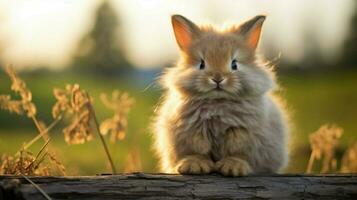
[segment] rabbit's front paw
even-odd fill
[[[193,156],[188,156],[184,158],[179,162],[177,170],[180,174],[207,174],[213,171],[214,167],[214,165],[213,161],[203,156],[199,156],[191,155]]]
[[[228,158],[224,158],[216,163],[216,168],[222,175],[227,176],[243,176],[248,174],[252,172],[252,171],[248,163],[244,160],[238,158],[232,157],[226,157]]]

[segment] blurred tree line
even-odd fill
[[[113,7],[110,0],[103,0],[96,10],[93,21],[93,26],[82,38],[78,43],[77,47],[72,55],[72,61],[67,69],[71,72],[84,73],[99,75],[112,76],[128,75],[134,71],[133,65],[129,63],[125,55],[122,28],[120,18],[120,14]],[[306,49],[305,57],[296,63],[292,63],[291,61],[281,58],[278,69],[287,72],[297,69],[310,72],[316,70],[326,69],[353,68],[357,65],[357,2],[354,2],[354,13],[349,26],[350,30],[347,38],[340,53],[340,57],[334,62],[329,62],[323,57],[321,47],[317,43],[316,36],[312,31],[307,31],[304,36],[306,39],[306,45],[308,45]],[[266,53],[272,59],[276,58],[277,54],[269,55],[269,52],[278,52],[273,49],[273,45],[268,45],[268,49],[273,50]],[[48,69],[44,66],[36,71],[42,71],[48,74]],[[0,39],[0,56],[4,45],[4,41]],[[0,58],[0,63],[2,63]]]
[[[79,72],[85,72],[93,74],[110,75],[128,74],[133,68],[126,58],[124,54],[121,28],[119,19],[116,12],[113,8],[110,2],[106,0],[100,5],[96,11],[93,28],[80,40],[77,48],[73,56],[73,60],[69,69]]]
[[[346,41],[345,40],[344,48],[342,52],[342,54],[340,58],[340,64],[343,66],[350,67],[348,68],[353,68],[357,67],[357,3],[355,0],[354,5],[354,14],[351,20],[350,25],[350,31]]]
[[[124,46],[119,17],[113,8],[109,0],[105,0],[96,10],[93,28],[81,39],[76,50],[73,55],[73,61],[70,66],[70,70],[76,71],[81,73],[85,72],[104,75],[126,75],[132,71],[133,67],[126,58],[123,50]],[[306,56],[299,63],[292,63],[287,60],[282,59],[280,65],[285,67],[278,69],[283,69],[283,71],[290,71],[296,69],[301,69],[304,71],[309,71],[325,69],[334,69],[344,67],[348,67],[350,68],[357,65],[357,3],[354,3],[354,15],[350,23],[350,31],[339,57],[337,61],[333,62],[325,61],[321,48],[316,41],[316,36],[312,31],[307,31],[304,36],[307,42]],[[300,67],[304,65],[304,69]]]

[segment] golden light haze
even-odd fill
[[[241,0],[198,0],[194,1],[184,0],[112,0],[112,5],[117,10],[124,37],[126,54],[131,62],[136,66],[143,68],[158,67],[174,61],[178,52],[170,22],[170,15],[175,14],[181,14],[188,17],[198,23],[231,24],[240,22],[258,14],[267,14],[268,16],[263,32],[264,39],[262,45],[265,53],[278,55],[280,51],[283,57],[293,62],[302,59],[311,42],[305,41],[308,36],[322,51],[324,58],[333,60],[338,54],[343,43],[349,26],[349,22],[353,9],[354,0],[317,0],[313,1],[305,0],[253,0],[249,1]],[[2,63],[13,63],[17,68],[28,67],[48,66],[54,69],[62,68],[70,62],[71,56],[82,36],[91,28],[96,8],[103,1],[97,0],[0,0],[0,46]],[[269,51],[272,46],[275,52]]]

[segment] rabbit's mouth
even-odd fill
[[[233,95],[227,90],[221,87],[219,88],[214,88],[212,89],[208,92],[200,96],[201,98],[206,99],[230,99],[234,98],[234,95]]]
[[[218,86],[214,88],[211,90],[211,91],[218,94],[226,93],[227,92],[222,86]]]
[[[217,86],[213,89],[216,91],[223,91],[225,90],[221,87],[223,86],[220,86],[218,83]]]

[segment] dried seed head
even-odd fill
[[[6,67],[6,72],[10,78],[12,82],[11,89],[22,97],[21,98],[20,100],[11,100],[11,96],[9,95],[1,95],[0,100],[0,105],[1,109],[4,109],[9,111],[10,112],[16,113],[21,115],[25,113],[29,117],[34,117],[36,114],[36,107],[32,102],[32,95],[31,91],[27,88],[25,82],[18,77],[15,72],[11,66],[7,66],[9,67]]]
[[[52,109],[52,115],[54,119],[58,118],[61,114],[65,112],[65,111],[70,109],[69,101],[68,98],[70,94],[67,90],[63,90],[61,89],[55,88],[53,92],[54,92],[54,95],[57,101],[56,102]]]
[[[22,102],[17,100],[11,100],[11,96],[9,95],[0,95],[0,107],[1,109],[9,111],[11,113],[15,113],[21,115],[24,113],[23,107],[22,106]]]
[[[314,157],[319,160],[323,158],[323,163],[321,172],[323,172],[324,173],[336,168],[335,151],[336,148],[338,144],[339,140],[343,133],[343,129],[335,125],[328,125],[328,124],[320,127],[317,131],[310,135],[309,140],[310,138],[310,143],[312,151],[312,154],[314,154]]]
[[[338,145],[339,138],[343,135],[343,129],[334,125],[322,125],[317,131],[310,135],[310,140],[311,148],[316,151],[320,154],[328,152],[335,149],[334,148]]]
[[[70,125],[63,130],[66,142],[70,144],[81,144],[92,139],[93,137],[93,129],[91,125],[91,122],[93,118],[90,108],[91,100],[85,91],[80,89],[78,84],[71,85],[67,84],[65,90],[59,89],[54,89],[54,95],[57,101],[56,102],[52,109],[52,114],[54,118],[58,118],[60,116],[64,114],[68,114],[71,119]]]
[[[356,142],[348,148],[345,152],[342,158],[341,168],[341,172],[346,173],[357,173],[357,142]]]
[[[107,119],[102,122],[100,126],[100,130],[101,134],[105,135],[109,133],[111,134],[111,141],[114,142],[117,140],[121,140],[125,138],[127,126],[127,115],[131,108],[134,103],[134,99],[129,97],[130,96],[126,93],[120,94],[121,93],[117,90],[113,90],[112,94],[110,99],[107,94],[101,94],[101,100],[106,107],[114,111],[114,113],[113,117]]]
[[[21,148],[20,153],[15,156],[3,155],[1,161],[0,170],[0,174],[20,175],[21,174],[26,175],[47,176],[51,175],[51,173],[50,169],[44,162],[47,155],[46,153],[42,155],[44,156],[38,157],[36,157],[30,152],[26,150],[22,149]]]
[[[34,103],[30,102],[23,102],[23,109],[25,110],[28,117],[34,117],[36,114],[36,107]]]
[[[91,115],[89,111],[83,111],[79,117],[75,117],[72,121],[70,125],[68,126],[63,130],[65,138],[65,141],[70,144],[82,144],[86,141],[89,141],[93,139],[92,128],[90,124]]]

